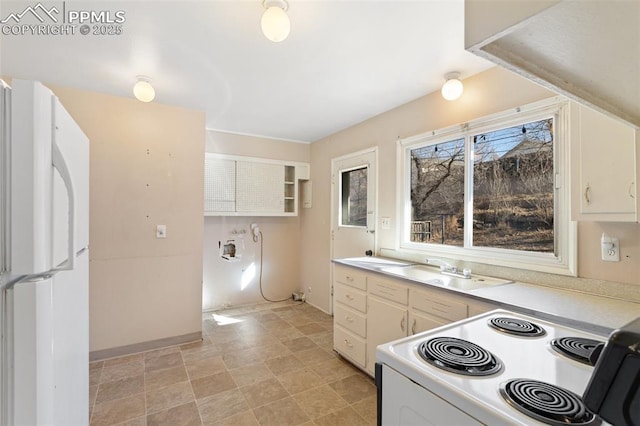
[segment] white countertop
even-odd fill
[[[553,321],[557,321],[600,334],[606,334],[640,316],[640,304],[611,298],[544,286],[518,282],[468,291],[441,287],[383,272],[380,268],[392,265],[410,265],[414,263],[399,260],[376,257],[366,258],[334,259],[333,262],[377,273],[416,284],[428,286],[446,291],[460,293],[475,299],[495,304],[505,309],[515,310],[524,313]]]

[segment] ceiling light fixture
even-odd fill
[[[441,93],[444,99],[451,101],[458,99],[462,94],[464,89],[463,84],[459,78],[459,72],[452,72],[445,75],[446,82],[442,85]]]
[[[150,83],[151,79],[149,77],[141,75],[136,76],[137,81],[133,88],[133,92],[135,97],[140,101],[145,103],[153,101],[155,97],[155,90]]]
[[[291,25],[290,20],[286,12],[288,9],[288,4],[286,0],[264,0],[263,5],[266,10],[263,15],[261,21],[261,26],[263,33],[268,40],[275,42],[280,42],[286,39],[290,33]]]

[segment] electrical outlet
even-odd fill
[[[620,261],[619,244],[619,239],[607,236],[603,234],[603,237],[601,241],[601,257],[603,261],[618,262]]]

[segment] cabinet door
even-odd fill
[[[434,317],[413,311],[409,311],[409,335],[412,335],[435,328],[437,328],[450,322],[440,318]]]
[[[205,181],[204,186],[204,212],[234,212],[236,208],[236,161],[227,159],[222,159],[213,157],[207,154],[205,158],[204,177]]]
[[[591,220],[636,221],[636,189],[635,185],[636,173],[636,134],[635,129],[619,121],[586,107],[577,106],[578,118],[577,140],[574,140],[574,148],[578,151],[576,155],[579,185],[574,184],[574,200],[578,204],[580,215],[579,220]]]
[[[377,298],[370,295],[368,298],[367,329],[367,371],[372,375],[374,374],[376,355],[376,347],[380,344],[393,341],[403,337],[407,336],[408,324],[408,313],[406,307],[397,305]]]
[[[285,209],[284,196],[285,167],[278,164],[261,163],[246,161],[237,161],[236,186],[236,210],[239,212],[284,213]]]

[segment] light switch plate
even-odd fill
[[[166,238],[166,225],[157,225],[156,232],[156,238],[158,239],[162,239]]]
[[[381,228],[384,229],[390,229],[391,227],[391,219],[388,217],[382,217],[381,220]]]

